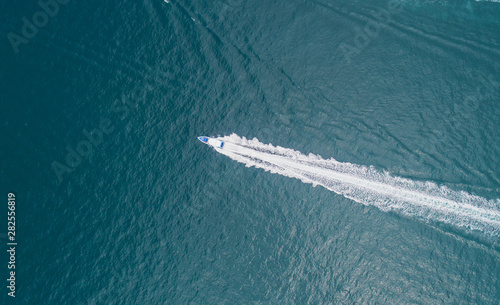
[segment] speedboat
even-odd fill
[[[202,142],[211,146],[215,148],[223,148],[224,144],[224,142],[220,140],[217,139],[204,136],[201,136],[197,138]]]

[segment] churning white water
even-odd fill
[[[374,205],[384,211],[394,211],[414,217],[443,222],[449,224],[474,230],[479,230],[490,235],[500,235],[500,200],[490,200],[461,191],[457,191],[429,182],[414,181],[410,179],[392,176],[388,173],[378,171],[373,168],[344,162],[339,162],[334,159],[324,159],[317,155],[312,154],[306,155],[294,150],[262,143],[255,139],[251,140],[232,134],[233,135],[217,138],[225,142],[223,149],[216,150],[236,161],[243,163],[248,167],[254,166],[271,172],[298,179],[306,183],[311,183],[315,186],[320,185],[336,193],[366,205]]]

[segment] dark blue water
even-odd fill
[[[38,3],[1,3],[0,90],[0,184],[4,200],[0,221],[2,304],[498,304],[500,300],[500,236],[369,207],[322,188],[243,166],[197,142],[197,135],[222,136],[232,133],[308,153],[366,166],[416,181],[428,181],[493,200],[500,198],[500,3],[485,1],[270,1],[224,0],[216,1],[155,1],[113,3],[68,1],[44,20]],[[8,191],[16,194],[16,299],[7,296],[7,196]],[[24,17],[40,26],[23,31]]]

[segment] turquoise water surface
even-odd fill
[[[500,235],[497,215],[500,211],[500,3],[493,1],[249,1],[245,0],[193,1],[124,1],[117,3],[61,1],[49,6],[32,3],[2,3],[0,88],[1,192],[5,202],[0,219],[2,304],[500,304]],[[244,137],[284,148],[293,162],[258,154],[248,159],[220,154],[196,140],[196,136],[231,137]],[[16,299],[7,295],[7,196],[10,191],[16,194]],[[419,194],[403,192],[383,198],[378,196],[385,186],[370,184],[375,180],[400,187],[412,184]],[[334,159],[343,165],[309,159],[298,162],[292,151]],[[487,210],[487,225],[481,226],[468,204]],[[331,170],[351,170],[365,180],[351,180]],[[450,195],[454,203],[435,200],[430,194]],[[263,161],[259,168],[247,166]]]

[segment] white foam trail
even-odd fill
[[[371,167],[339,162],[333,159],[324,159],[317,155],[312,154],[306,155],[294,150],[262,143],[256,139],[250,140],[232,133],[233,135],[217,138],[225,142],[223,149],[217,151],[249,167],[253,166],[289,177],[299,179],[304,182],[319,185],[362,204],[376,206],[384,211],[394,211],[407,215],[433,221],[439,221],[456,226],[480,231],[496,236],[500,235],[500,199],[490,200],[461,191],[457,191],[429,182],[421,182],[399,177],[394,177],[385,172],[380,172]]]

